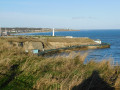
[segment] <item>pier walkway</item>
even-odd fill
[[[79,45],[71,46],[60,48],[55,49],[51,49],[39,52],[38,54],[39,56],[42,55],[52,52],[56,52],[62,50],[66,50],[78,48],[82,48],[90,46],[96,46],[100,47],[104,46],[108,46],[109,49],[110,45],[109,43],[103,43],[101,44],[96,44],[84,45]]]

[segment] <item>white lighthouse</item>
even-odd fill
[[[0,28],[0,37],[2,34],[1,25]]]
[[[51,36],[54,36],[54,27],[53,30],[53,35]]]

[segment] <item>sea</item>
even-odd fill
[[[108,43],[111,45],[110,48],[100,49],[89,50],[81,51],[74,51],[77,52],[84,53],[88,53],[88,55],[86,59],[86,61],[92,60],[99,61],[97,62],[104,60],[111,60],[113,64],[120,64],[120,31],[119,29],[115,30],[117,29],[108,30],[110,29],[105,30],[101,29],[103,30],[98,29],[100,30],[88,30],[72,31],[67,31],[55,32],[55,35],[58,36],[66,36],[81,37],[87,37],[91,39],[99,39],[103,42]],[[40,33],[23,33],[18,35],[48,35],[46,36],[50,35],[51,37],[52,33],[53,32],[44,32]],[[63,53],[61,55],[65,54],[67,53]]]

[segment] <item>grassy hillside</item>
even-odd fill
[[[97,88],[97,90],[108,90],[106,89],[112,90],[115,88],[120,88],[120,67],[116,66],[116,67],[111,66],[109,62],[105,61],[104,61],[97,63],[93,61],[91,61],[86,64],[83,63],[87,55],[88,54],[81,55],[80,53],[76,55],[76,54],[71,53],[68,57],[61,57],[51,58],[39,57],[30,53],[25,53],[23,49],[19,47],[14,47],[9,44],[6,39],[0,39],[0,90],[34,90],[32,89],[39,90],[69,90],[67,89],[74,90],[87,90],[91,89],[92,90]]]

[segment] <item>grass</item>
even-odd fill
[[[65,42],[70,43],[75,42],[88,43],[90,42],[93,43],[95,42],[91,39],[87,38],[70,38],[58,37],[53,38],[55,37],[51,38],[47,38],[48,40],[48,42]]]
[[[30,53],[25,53],[23,48],[18,47],[14,47],[8,43],[8,40],[0,38],[0,89],[3,90],[31,90],[35,89],[42,90],[69,90],[67,89],[74,90],[86,90],[96,88],[105,89],[112,88],[110,89],[116,88],[120,88],[120,67],[118,66],[113,67],[109,62],[104,60],[100,62],[95,62],[91,60],[91,61],[85,64],[83,63],[87,55],[88,54],[81,55],[80,53],[76,54],[72,53],[67,57],[63,57],[59,56],[55,58],[49,58],[39,57]],[[97,87],[96,85],[95,83],[97,83]]]

